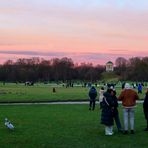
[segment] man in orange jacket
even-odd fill
[[[124,134],[127,134],[128,132],[128,116],[130,120],[131,134],[134,134],[134,112],[136,104],[136,100],[139,99],[137,92],[132,89],[131,88],[129,83],[126,83],[125,85],[125,89],[123,90],[118,98],[118,99],[122,101],[123,109],[124,125]]]

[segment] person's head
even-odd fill
[[[111,90],[111,92],[110,92],[112,96],[116,96],[116,91],[115,90]]]
[[[146,89],[146,93],[148,93],[148,86]]]
[[[92,86],[91,89],[96,90],[94,86]]]
[[[111,88],[111,90],[110,94],[113,96],[114,96],[114,92]]]
[[[130,84],[128,83],[125,84],[125,89],[130,89]]]
[[[108,87],[107,92],[111,94],[111,93],[113,90],[109,88]]]
[[[101,90],[104,90],[104,87],[101,87]]]
[[[113,90],[115,88],[113,86],[109,86],[111,87],[109,88]]]

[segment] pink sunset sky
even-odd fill
[[[110,60],[114,62],[117,57],[121,57],[129,58],[137,56],[143,57],[148,55],[148,5],[148,0],[72,0],[0,0],[0,64],[9,59],[14,60],[21,58],[42,57],[40,58],[50,59],[55,57],[60,58],[65,57],[72,58],[74,62],[91,62],[95,64],[104,64]]]

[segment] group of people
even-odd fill
[[[99,98],[101,113],[101,123],[105,125],[105,135],[113,135],[113,126],[115,120],[115,122],[119,132],[121,132],[124,134],[128,134],[128,119],[130,123],[130,133],[133,134],[135,133],[134,128],[134,115],[136,103],[136,100],[140,99],[137,93],[134,89],[132,89],[129,83],[126,83],[124,88],[121,92],[118,98],[116,95],[116,90],[112,87],[109,88],[105,91],[103,87],[100,89],[99,94]],[[97,92],[96,88],[92,86],[90,89],[89,94],[90,99],[89,110],[94,110],[95,108],[96,96],[97,98]],[[144,100],[143,107],[145,117],[147,122],[147,126],[144,131],[148,131],[148,87],[146,93]],[[124,129],[122,129],[122,128],[119,116],[118,107],[118,101],[120,101],[122,102],[123,110],[123,115]]]

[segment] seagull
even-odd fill
[[[6,118],[5,119],[5,125],[8,129],[13,130],[14,130],[14,127],[12,123]]]

